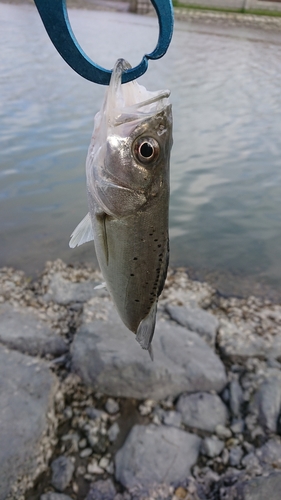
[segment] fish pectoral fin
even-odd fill
[[[155,328],[156,319],[157,305],[157,301],[155,301],[150,310],[148,314],[140,323],[138,327],[136,335],[136,339],[143,349],[148,350],[151,358],[153,361],[153,355],[152,348],[151,344]]]
[[[106,282],[102,282],[102,283],[94,287],[95,290],[100,289],[106,288],[107,286],[106,287]]]
[[[74,248],[83,244],[90,241],[94,240],[94,236],[91,221],[90,215],[88,212],[87,214],[83,219],[78,225],[73,232],[70,239],[69,246],[70,248]]]

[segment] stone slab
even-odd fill
[[[177,403],[177,409],[181,414],[183,423],[187,426],[214,433],[218,425],[225,425],[228,417],[228,412],[226,407],[218,395],[201,392],[198,393],[181,395]]]
[[[40,453],[40,441],[47,428],[47,413],[51,407],[57,386],[56,376],[50,372],[45,362],[39,359],[35,359],[0,346],[0,470],[0,500],[6,499],[18,477],[25,475],[34,475],[37,463],[37,457]]]
[[[8,303],[0,304],[0,342],[8,347],[33,356],[37,355],[42,356],[49,354],[55,356],[59,356],[68,351],[68,347],[64,339],[52,331],[48,324],[39,319],[35,314],[22,308],[15,308]]]
[[[123,447],[117,453],[115,458],[116,472],[116,479],[122,483],[124,487],[131,488],[141,485],[149,486],[155,484],[169,484],[178,485],[188,477],[190,473],[190,469],[196,461],[198,456],[201,443],[201,439],[197,436],[174,427],[149,425],[147,426],[137,425],[133,427]]]
[[[58,272],[53,275],[50,282],[47,293],[45,294],[44,298],[47,302],[52,301],[57,303],[61,305],[67,305],[74,302],[79,302],[81,303],[86,302],[94,296],[98,297],[108,296],[108,292],[105,288],[101,289],[95,290],[95,286],[100,285],[100,282],[89,280],[82,282],[73,282],[66,279]]]
[[[83,381],[88,385],[105,394],[113,396],[131,397],[141,399],[150,398],[158,400],[170,395],[176,396],[183,392],[212,391],[220,392],[226,384],[225,368],[220,359],[199,335],[184,328],[167,321],[162,320],[157,323],[153,342],[154,362],[151,361],[147,351],[142,350],[134,338],[134,334],[127,330],[121,321],[111,302],[105,300],[101,303],[94,303],[86,313],[83,324],[76,334],[71,348],[72,358],[72,370],[80,375]]]
[[[186,327],[186,328],[199,334],[210,346],[214,348],[215,344],[216,335],[219,324],[218,319],[212,314],[198,307],[178,306],[167,304],[166,309],[172,319],[182,326]]]

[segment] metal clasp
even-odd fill
[[[46,30],[53,44],[62,57],[72,69],[86,79],[99,84],[108,85],[110,81],[112,70],[107,70],[96,64],[86,55],[76,39],[69,22],[66,4],[66,0],[34,0]],[[148,66],[148,59],[159,59],[165,54],[168,48],[172,37],[173,29],[173,13],[172,0],[151,0],[158,16],[159,30],[159,36],[156,48],[149,54],[145,54],[140,64],[133,68],[126,70],[122,76],[122,84],[133,80],[144,74]]]

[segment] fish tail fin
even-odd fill
[[[150,310],[148,314],[140,323],[138,327],[136,335],[136,339],[143,349],[148,350],[151,358],[153,361],[153,353],[151,344],[155,328],[156,319],[157,305],[157,301],[155,301]]]

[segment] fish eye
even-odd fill
[[[145,164],[149,164],[155,161],[159,156],[160,152],[160,148],[158,142],[154,138],[148,137],[139,137],[135,142],[133,148],[133,152],[136,159],[141,163]]]

